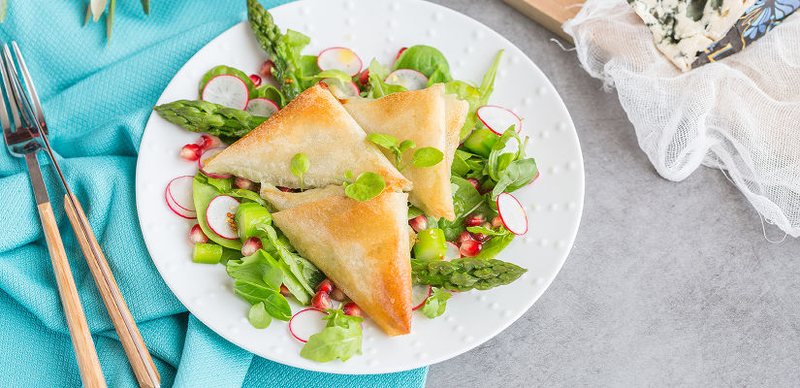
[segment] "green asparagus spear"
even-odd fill
[[[516,280],[527,270],[514,264],[494,259],[471,258],[465,257],[448,261],[411,259],[412,281],[414,285],[425,284],[443,288],[453,291],[467,291],[472,289],[485,290],[510,283]]]
[[[252,115],[244,111],[229,108],[216,104],[204,101],[180,100],[154,107],[155,111],[167,121],[181,126],[190,131],[211,134],[227,140],[237,139],[245,135],[266,120],[266,118]]]
[[[290,101],[300,94],[304,89],[301,73],[300,52],[310,41],[308,37],[295,31],[288,30],[285,35],[281,33],[279,28],[274,22],[272,15],[261,6],[258,0],[247,0],[248,17],[254,35],[264,51],[268,54],[274,65],[272,72],[274,78],[278,83],[282,91]]]

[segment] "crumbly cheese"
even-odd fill
[[[714,42],[724,37],[748,8],[754,4],[756,0],[627,0],[648,27],[653,34],[656,45],[681,71],[688,71],[700,52],[706,49]]]

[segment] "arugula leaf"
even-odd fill
[[[481,226],[472,226],[465,229],[471,233],[478,233],[490,236],[500,236],[505,235],[510,233],[508,230],[502,227],[496,229],[492,229]]]
[[[200,96],[202,97],[203,90],[208,82],[213,78],[220,75],[232,75],[243,81],[252,97],[255,93],[255,86],[253,82],[246,73],[235,68],[223,65],[219,65],[208,71],[202,78],[199,84],[198,91]]]
[[[362,332],[361,323],[363,320],[361,317],[345,315],[340,305],[339,309],[329,309],[324,311],[329,314],[321,319],[328,321],[325,328],[319,333],[312,335],[302,349],[300,355],[307,359],[319,362],[327,362],[332,361],[339,357],[343,362],[347,360],[357,353],[361,354]]]
[[[449,71],[449,65],[444,55],[437,49],[433,47],[425,45],[416,45],[405,49],[395,62],[394,69],[410,69],[418,71],[430,79],[434,78],[438,82],[447,82],[453,79]]]
[[[300,189],[304,191],[304,182],[303,177],[306,172],[310,166],[309,158],[305,154],[301,153],[296,153],[293,157],[290,162],[290,170],[293,175],[299,178],[300,184]]]
[[[446,301],[451,297],[451,293],[446,290],[441,288],[433,287],[431,295],[426,300],[424,304],[419,310],[428,318],[432,319],[441,315],[445,312],[446,306]]]
[[[422,168],[434,166],[442,161],[444,157],[443,153],[439,150],[433,147],[423,147],[415,152],[413,156],[412,162],[414,166]]]
[[[385,181],[383,177],[374,172],[363,172],[351,183],[347,181],[344,182],[345,190],[345,194],[349,197],[359,201],[366,201],[376,197],[385,189]]]
[[[448,241],[454,241],[465,229],[464,221],[466,217],[476,212],[483,213],[488,218],[493,217],[495,213],[487,203],[485,197],[481,195],[469,181],[457,176],[451,176],[451,182],[454,186],[453,195],[454,209],[456,216],[453,221],[449,221],[443,218],[439,219],[438,227],[444,231],[445,237]]]
[[[272,319],[270,315],[266,310],[263,302],[260,302],[252,306],[248,314],[248,318],[252,326],[258,329],[263,329],[267,328],[270,324]]]
[[[364,97],[376,99],[390,94],[408,90],[404,87],[399,85],[392,85],[384,82],[389,73],[389,69],[378,62],[377,60],[373,59],[368,68],[369,74],[368,79],[370,88]]]
[[[489,69],[488,69],[483,78],[481,84],[478,89],[480,96],[480,105],[486,105],[494,89],[493,87],[497,72],[504,50],[499,50],[495,57],[495,58]]]
[[[497,72],[503,52],[501,49],[496,55],[494,60],[485,74],[479,87],[475,87],[463,81],[450,81],[445,84],[446,93],[451,94],[457,94],[460,99],[469,103],[469,112],[465,121],[460,134],[460,139],[463,140],[472,132],[478,122],[476,112],[479,107],[486,105],[493,91],[493,87]]]

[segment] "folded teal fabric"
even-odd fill
[[[104,18],[81,29],[85,13],[85,2],[28,0],[10,1],[6,21],[0,25],[0,40],[5,43],[15,40],[22,49],[44,105],[52,144],[70,185],[84,207],[130,309],[153,356],[165,387],[418,387],[424,385],[426,368],[391,374],[357,376],[316,373],[289,367],[257,357],[219,337],[186,311],[160,278],[144,245],[136,213],[134,176],[139,144],[153,105],[174,74],[198,50],[224,30],[245,19],[245,0],[217,1],[184,0],[152,1],[150,17],[143,14],[139,0],[117,0],[113,40],[107,44]],[[7,387],[80,387],[80,378],[58,294],[24,162],[12,157],[3,149],[0,154],[0,334],[0,385]],[[137,384],[60,203],[64,195],[50,166],[45,165],[44,172],[58,222],[107,382],[110,387],[133,387]],[[278,5],[286,1],[263,0],[265,8]]]

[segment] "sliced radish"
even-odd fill
[[[361,71],[362,65],[362,61],[352,50],[341,47],[333,47],[322,51],[317,58],[317,64],[321,71],[330,70],[340,70],[352,77],[356,75]]]
[[[185,176],[180,176],[175,178],[169,182],[166,189],[167,195],[177,207],[189,212],[194,212],[196,211],[193,198],[193,183],[194,177],[187,175]]]
[[[245,110],[252,115],[262,117],[270,117],[279,110],[278,105],[274,102],[268,99],[264,98],[256,98],[249,101],[246,106]]]
[[[202,100],[235,109],[244,110],[249,100],[249,92],[245,83],[238,77],[231,75],[224,74],[216,76],[207,82],[202,92]]]
[[[520,133],[522,126],[522,121],[515,113],[503,107],[491,105],[486,105],[478,108],[476,112],[476,115],[486,127],[496,134],[501,135],[511,126],[515,126],[515,132]]]
[[[414,306],[411,311],[421,308],[431,294],[433,288],[429,285],[417,285],[412,287],[412,305]]]
[[[340,99],[344,99],[353,97],[357,97],[360,95],[360,91],[357,85],[353,81],[345,82],[339,79],[333,78],[326,78],[320,81],[324,83],[329,86],[329,89],[334,96]]]
[[[443,260],[448,261],[462,257],[460,253],[459,247],[455,243],[448,241],[447,242],[447,249],[445,254]]]
[[[426,88],[428,83],[428,78],[423,74],[415,70],[407,69],[398,69],[388,75],[385,80],[386,84],[398,85],[402,86],[409,90],[418,90]]]
[[[201,172],[209,177],[219,179],[227,179],[233,176],[229,174],[215,174],[207,172],[204,168],[207,161],[225,149],[224,147],[219,147],[211,149],[205,151],[198,160],[198,167]]]
[[[515,197],[507,193],[502,193],[496,198],[499,216],[505,227],[511,232],[517,235],[525,234],[528,230],[528,219],[523,207]]]
[[[325,328],[327,322],[321,318],[328,314],[323,311],[313,308],[308,308],[303,310],[302,310],[293,315],[289,322],[289,330],[291,335],[296,339],[304,343],[306,343],[310,336],[320,332]]]
[[[221,237],[230,240],[239,239],[238,235],[233,226],[233,217],[240,203],[238,200],[228,195],[220,195],[211,200],[206,211],[206,219],[207,223],[212,230]]]
[[[165,199],[168,206],[174,213],[183,218],[190,219],[196,219],[197,217],[196,212],[192,211],[188,211],[180,207],[175,203],[167,189],[165,189]]]

